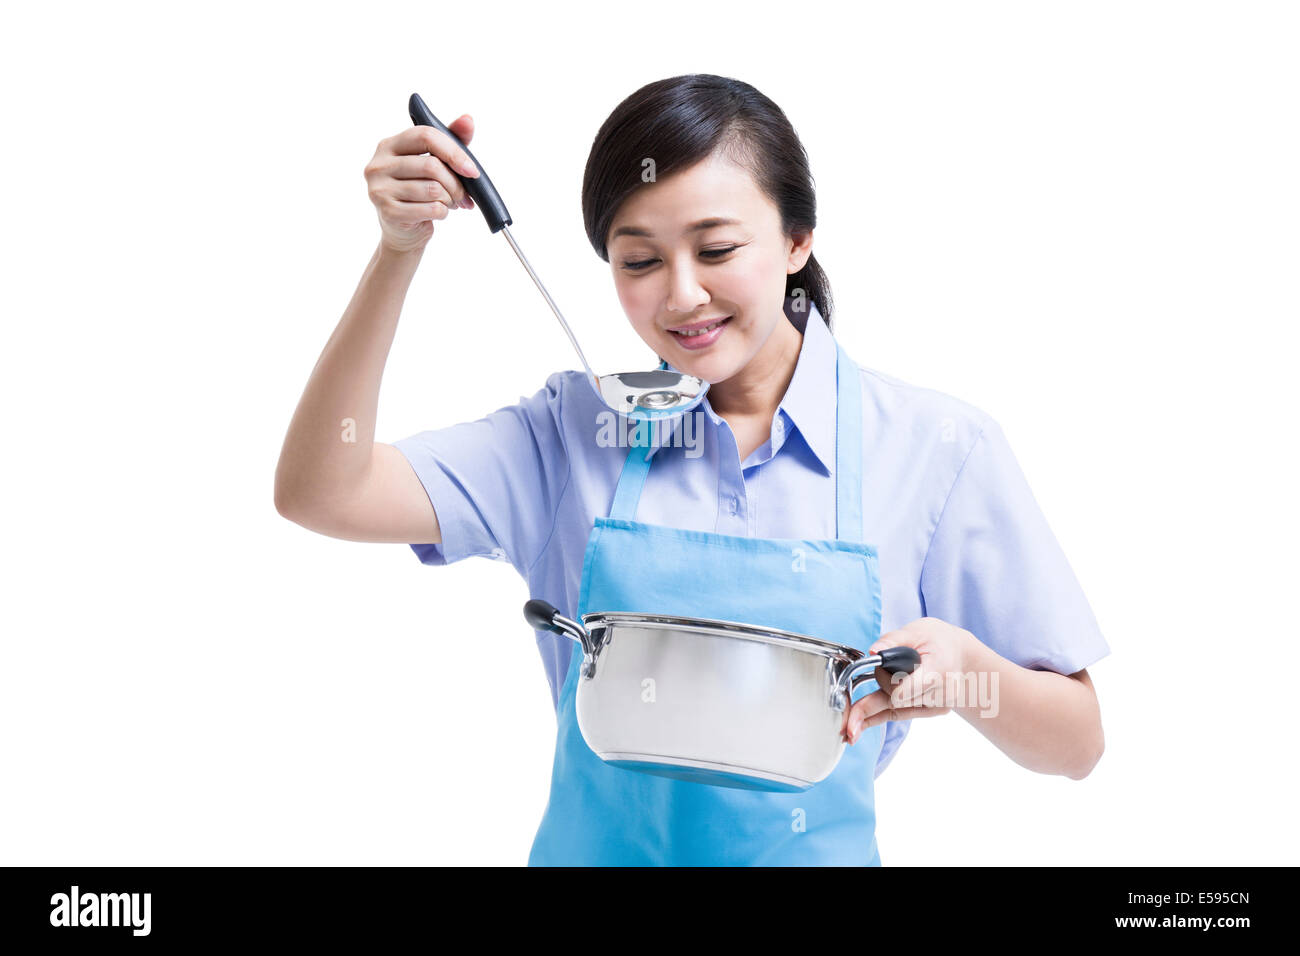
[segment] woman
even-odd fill
[[[1104,749],[1098,702],[1085,667],[1110,652],[1079,586],[1036,503],[997,423],[973,406],[854,364],[832,336],[830,287],[812,252],[815,200],[805,151],[781,109],[747,83],[710,75],[687,75],[651,83],[622,102],[597,133],[584,176],[582,204],[589,241],[606,262],[631,325],[667,366],[712,383],[700,407],[644,442],[611,441],[607,414],[580,370],[554,373],[533,397],[479,419],[382,445],[373,436],[380,378],[405,293],[434,226],[453,207],[473,207],[452,169],[476,176],[472,161],[448,136],[416,126],[382,142],[366,172],[383,236],[354,298],[315,368],[290,428],[277,473],[276,502],[281,514],[315,531],[353,540],[409,542],[424,563],[438,565],[477,555],[509,560],[539,596],[573,619],[590,610],[614,609],[736,620],[813,634],[867,650],[906,644],[920,651],[921,669],[898,682],[884,675],[845,712],[846,752],[830,778],[796,795],[731,789],[608,767],[584,745],[573,712],[578,659],[566,637],[537,633],[557,710],[558,732],[550,800],[530,856],[530,864],[877,864],[873,779],[888,765],[914,719],[956,711],[1019,764],[1039,772],[1086,777]],[[356,441],[338,441],[338,421],[355,419]],[[474,125],[463,115],[450,128],[467,144]]]

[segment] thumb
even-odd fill
[[[867,655],[874,655],[885,649],[891,648],[899,646],[898,642],[892,639],[893,631],[888,634],[884,635],[871,644],[867,651]]]
[[[447,126],[464,144],[468,144],[472,140],[474,133],[474,122],[472,118],[469,114],[464,114]]]

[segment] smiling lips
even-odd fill
[[[722,328],[732,319],[731,315],[719,319],[709,320],[665,330],[677,339],[679,344],[688,349],[699,349],[711,344],[720,336]]]

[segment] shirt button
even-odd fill
[[[738,503],[738,499],[735,495],[728,498],[728,505],[730,514],[734,516],[737,514]]]

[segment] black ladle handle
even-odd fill
[[[413,124],[433,127],[447,135],[465,151],[479,171],[479,177],[468,177],[452,170],[478,207],[486,220],[492,234],[513,223],[504,203],[482,165],[465,144],[440,121],[434,116],[418,93],[412,93],[409,102],[409,111]]]

